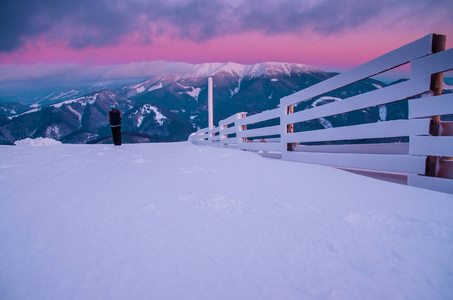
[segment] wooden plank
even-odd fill
[[[208,132],[209,130],[209,128],[203,128],[198,130],[197,129],[197,134],[203,134]]]
[[[240,142],[242,143],[238,143],[238,148],[243,150],[258,151],[272,151],[279,152],[281,149],[281,145],[278,143],[265,143],[267,142],[259,143],[254,143]]]
[[[375,75],[394,68],[409,62],[415,59],[432,53],[431,45],[432,43],[433,35],[431,34],[404,46],[381,56],[360,66],[329,79],[307,88],[301,91],[288,96],[281,99],[281,106],[288,106],[323,94]]]
[[[199,140],[206,139],[210,136],[207,134],[197,134],[189,136],[189,139],[194,140]]]
[[[195,145],[204,146],[208,144],[208,141],[206,140],[192,140],[191,142]]]
[[[232,123],[234,123],[238,120],[242,118],[248,113],[245,112],[239,112],[241,113],[237,113],[219,122],[219,126],[223,126],[228,125]]]
[[[281,138],[265,138],[265,141],[268,142],[272,142],[279,143],[281,142]]]
[[[440,115],[446,115],[453,114],[453,94],[445,94],[445,95],[409,100],[409,118],[419,118],[430,117]]]
[[[224,129],[223,128],[220,132],[221,135],[225,135],[237,133],[237,128],[235,127],[229,127],[231,128]]]
[[[412,155],[423,155],[436,156],[453,157],[453,137],[449,136],[448,137],[438,136],[410,136],[410,144],[409,153]]]
[[[417,59],[416,59],[411,62],[411,80],[413,80],[419,84],[430,84],[430,78],[432,74],[434,74],[448,71],[453,69],[453,48],[431,55]]]
[[[423,174],[425,170],[425,163],[426,157],[406,155],[390,155],[368,154],[331,153],[314,153],[304,152],[286,151],[282,153],[282,159],[284,160],[316,164],[347,168],[361,169],[388,172],[406,173]]]
[[[377,144],[365,144],[325,145],[306,146],[306,145],[297,146],[294,151],[303,152],[313,152],[336,153],[353,153],[376,154],[409,154],[409,143],[381,143]]]
[[[282,137],[285,143],[305,142],[316,142],[342,140],[370,139],[375,138],[402,137],[402,136],[421,135],[428,134],[430,121],[429,119],[415,119],[411,120],[399,120],[383,122],[372,123],[360,125],[325,129],[301,132],[289,134]]]
[[[280,125],[275,125],[277,126],[272,126],[254,129],[244,130],[246,131],[240,131],[237,133],[238,137],[254,137],[265,136],[278,135],[281,133],[281,129]]]
[[[408,175],[408,185],[411,186],[416,187],[433,190],[446,193],[453,194],[453,180],[451,179],[438,178],[434,177],[415,175]]]
[[[208,135],[209,137],[220,136],[220,129],[221,131],[220,127],[217,127],[213,129],[208,132]],[[219,133],[218,134],[218,135],[215,134]]]
[[[241,119],[236,121],[237,126],[238,125],[244,125],[256,123],[280,117],[282,110],[279,108],[271,110],[270,110],[250,116]]]
[[[288,115],[283,115],[281,121],[284,125],[292,123],[296,123],[344,113],[384,104],[390,103],[398,101],[421,94],[429,90],[415,85],[410,81],[407,81],[402,83],[373,91],[324,105],[301,111]]]
[[[238,138],[236,137],[231,138],[222,139],[219,141],[223,144],[237,144],[238,142]]]

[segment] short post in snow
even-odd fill
[[[208,126],[210,130],[214,128],[213,121],[213,81],[212,77],[208,77]]]

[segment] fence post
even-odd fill
[[[286,127],[286,133],[293,133],[294,131],[294,124],[288,124]],[[288,106],[287,106],[286,110],[286,114],[288,115],[294,113],[294,106],[292,105]],[[294,143],[287,143],[286,150],[289,151],[293,151],[295,148],[296,144]]]
[[[223,147],[224,145],[222,140],[228,139],[227,138],[228,136],[224,134],[222,134],[222,130],[223,130],[227,129],[227,125],[222,125],[221,126],[219,122],[220,128],[220,133],[219,131],[220,139],[220,146]]]
[[[214,128],[213,121],[213,81],[212,77],[208,77],[208,127],[209,129],[213,129]]]
[[[236,136],[238,140],[238,145],[241,142],[246,142],[247,140],[247,138],[241,138],[241,140],[239,140],[238,136],[238,132],[241,131],[246,131],[247,129],[247,125],[236,125],[236,123],[235,123],[237,134],[236,132]],[[247,113],[240,113],[238,117],[238,119],[241,119],[246,117],[247,115]]]
[[[443,91],[443,73],[439,73],[431,75],[430,91],[431,90],[434,96],[441,95]],[[428,156],[426,162],[425,176],[436,177],[437,173],[437,166],[439,158],[435,156]],[[444,51],[446,47],[446,36],[434,34],[433,36],[432,49],[432,54],[439,52]],[[435,116],[431,118],[430,129],[430,136],[439,136],[440,120],[440,116]]]

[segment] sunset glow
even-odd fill
[[[271,0],[259,1],[232,0],[228,1],[213,0],[205,1],[182,0],[164,1],[153,0],[128,2],[122,1],[60,1],[58,7],[52,7],[52,1],[44,0],[32,5],[28,1],[19,0],[9,3],[2,2],[0,9],[5,25],[0,31],[0,65],[69,64],[105,66],[160,60],[193,63],[216,62],[233,62],[248,64],[270,61],[308,64],[326,70],[339,71],[351,68],[433,32],[447,35],[447,48],[452,47],[453,31],[453,3],[449,1],[438,1],[434,7],[430,1],[368,1],[363,3],[352,0],[338,2],[331,0],[302,3],[287,0],[277,3]],[[96,9],[100,9],[103,13],[96,13]],[[16,19],[19,15],[21,24]]]

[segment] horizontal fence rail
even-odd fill
[[[440,116],[453,116],[453,94],[442,95],[442,73],[453,69],[453,49],[445,50],[445,36],[431,34],[355,68],[281,99],[279,108],[248,116],[244,111],[219,122],[219,127],[201,129],[191,135],[188,139],[198,145],[206,145],[231,148],[256,152],[264,156],[268,156],[290,161],[327,165],[379,178],[443,192],[453,193],[453,122],[443,120]],[[322,105],[294,111],[297,106],[322,96],[328,93],[403,65],[410,64],[411,75],[409,80],[361,94]],[[346,126],[311,130],[295,130],[296,126],[309,122],[395,103],[407,101],[407,118]]]

